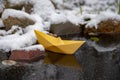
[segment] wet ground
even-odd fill
[[[120,48],[118,45],[117,48],[111,51],[106,51],[100,52],[98,51],[87,42],[73,55],[69,55],[57,54],[51,52],[47,52],[47,56],[44,59],[37,62],[31,63],[23,63],[13,66],[8,66],[2,65],[0,62],[0,80],[120,80]]]

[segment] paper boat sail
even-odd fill
[[[35,33],[39,43],[43,45],[44,46],[46,50],[58,53],[69,54],[74,54],[75,51],[81,46],[85,43],[85,41],[81,41],[69,40],[63,40],[59,37],[50,36],[50,35],[44,33],[37,30],[35,30]]]

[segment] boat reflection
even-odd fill
[[[44,57],[44,62],[42,63],[46,64],[50,64],[64,66],[77,68],[80,68],[80,65],[76,59],[74,55],[73,55],[59,54],[51,52],[46,52],[47,54],[45,58]]]

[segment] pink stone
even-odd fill
[[[30,51],[22,50],[15,50],[11,51],[11,54],[9,58],[11,60],[19,61],[26,62],[32,62],[37,61],[44,58],[45,54],[45,52],[43,51],[41,51],[38,49],[34,50],[28,50]]]

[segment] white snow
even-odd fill
[[[34,17],[30,17],[32,16],[27,13],[23,11],[12,9],[5,9],[3,13],[1,18],[3,19],[3,20],[8,18],[9,16],[19,18],[27,18],[34,21],[35,20]]]
[[[59,11],[58,13],[54,13],[50,15],[52,16],[49,16],[49,17],[51,24],[54,24],[63,23],[67,21],[68,21],[64,13]]]
[[[11,34],[14,32],[14,35],[15,34],[23,34],[23,31],[21,27],[17,26],[12,26],[12,28],[5,33],[7,34]],[[14,31],[15,31],[16,31],[15,33]]]
[[[55,9],[53,5],[50,0],[30,0],[33,5],[34,3],[33,9],[33,13],[35,13],[39,15],[45,20],[49,17],[47,16],[49,16],[56,11],[55,10]]]
[[[66,16],[67,20],[76,25],[79,25],[81,21],[80,18],[81,17],[80,13],[77,12],[79,11],[73,10],[74,11],[67,10],[65,11],[64,12]]]
[[[5,37],[0,37],[0,39],[3,39],[1,40],[6,39],[7,39],[15,37],[17,38],[17,36],[23,34],[23,32],[22,28],[17,26],[13,26],[10,30],[6,31],[4,30],[0,30],[0,34],[4,36]],[[15,31],[16,31],[15,33],[14,31]],[[14,33],[13,35],[13,31]]]
[[[84,3],[84,0],[51,0],[56,4],[57,8],[62,9],[69,8],[67,9],[72,9],[80,6],[80,4]]]
[[[21,50],[26,50],[26,51],[39,49],[40,51],[44,51],[45,50],[43,46],[41,45],[33,45],[31,46],[18,49]]]
[[[95,4],[100,1],[96,0],[86,0],[86,4]],[[104,0],[102,0],[102,1],[103,1]]]

